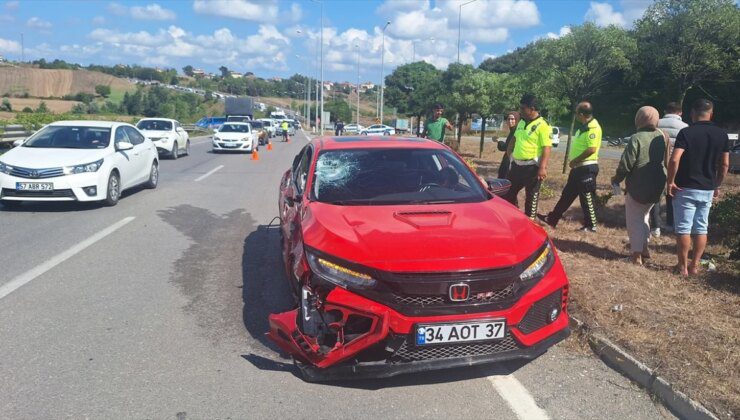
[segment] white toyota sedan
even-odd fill
[[[381,124],[376,124],[362,129],[360,132],[361,135],[381,135],[388,136],[396,134],[395,129],[393,127]]]
[[[156,188],[159,180],[158,155],[155,145],[131,124],[101,121],[62,121],[47,125],[11,150],[0,156],[0,203],[7,207],[17,206],[21,201],[103,201],[108,205],[116,205],[123,190],[142,184],[149,188]]]
[[[146,118],[140,120],[136,126],[145,136],[151,139],[159,152],[169,155],[173,159],[178,159],[181,155],[190,155],[190,140],[188,134],[177,120],[161,118]]]
[[[258,150],[258,141],[257,136],[253,132],[249,123],[239,122],[226,122],[214,132],[212,144],[212,149],[214,153],[226,151],[239,151],[251,153],[254,150]]]

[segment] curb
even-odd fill
[[[593,352],[603,360],[606,365],[643,387],[652,395],[658,398],[673,414],[682,419],[719,420],[716,416],[701,404],[693,400],[683,393],[677,390],[665,379],[657,375],[655,371],[636,359],[610,340],[596,333],[590,331],[587,325],[578,319],[570,316],[570,324],[572,328],[585,336]]]

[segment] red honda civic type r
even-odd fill
[[[292,311],[270,315],[268,335],[285,351],[292,355],[306,380],[312,381],[359,377],[386,377],[404,373],[465,366],[516,359],[533,359],[568,336],[568,280],[556,252],[544,230],[527,219],[520,211],[496,195],[506,191],[506,183],[494,180],[487,186],[450,148],[425,138],[363,137],[317,138],[305,146],[281,180],[279,199],[283,262],[297,305]]]

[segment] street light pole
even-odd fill
[[[381,61],[381,75],[380,98],[380,107],[379,105],[380,110],[379,112],[380,124],[383,124],[383,116],[384,94],[384,51],[385,31],[388,26],[392,21],[387,21],[383,29],[382,34]]]
[[[461,28],[461,15],[462,7],[466,5],[474,2],[478,0],[471,0],[467,2],[460,4],[459,8],[458,23],[458,30],[457,51],[457,63],[461,62],[460,61],[460,50]]]
[[[357,99],[357,115],[356,122],[359,131],[360,106],[360,54],[359,45],[355,43],[355,47],[357,51],[357,85],[356,89]]]

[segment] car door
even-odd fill
[[[150,153],[148,142],[145,142],[145,137],[133,127],[127,126],[123,127],[132,143],[134,146],[132,153],[133,157],[132,162],[133,183],[138,184],[147,180],[150,172]]]
[[[121,190],[128,188],[135,184],[134,167],[134,149],[118,151],[118,144],[123,142],[133,144],[124,126],[120,126],[116,128],[114,135],[114,144],[116,149],[114,160],[116,166],[119,171]]]
[[[302,239],[301,234],[301,221],[303,205],[305,199],[307,182],[313,154],[313,149],[311,145],[307,145],[300,154],[296,157],[285,192],[285,198],[283,202],[283,209],[281,209],[283,223],[282,225],[284,242],[283,247],[283,253],[284,261],[287,265],[288,272],[292,272],[291,265],[296,258],[300,258],[300,251],[296,247],[301,244]]]

